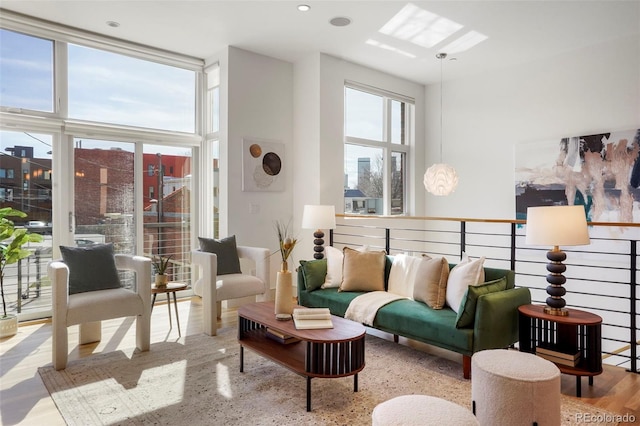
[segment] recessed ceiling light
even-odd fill
[[[119,23],[115,21],[106,21],[106,24],[111,27],[116,28],[120,26],[120,23]]]
[[[301,4],[297,6],[297,9],[302,12],[306,12],[310,10],[312,8],[308,5],[305,4]]]
[[[339,27],[348,26],[351,22],[350,18],[345,17],[335,17],[329,21],[331,25]]]

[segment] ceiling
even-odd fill
[[[609,0],[603,1],[492,1],[486,0],[464,1],[325,1],[245,1],[183,0],[163,1],[141,0],[132,1],[68,0],[0,0],[1,8],[101,34],[131,41],[204,59],[210,58],[229,45],[292,62],[314,52],[322,52],[425,84],[440,81],[440,61],[434,56],[452,41],[472,30],[486,36],[485,40],[465,51],[448,55],[456,60],[443,63],[445,80],[543,59],[551,60],[568,52],[607,41],[640,35],[640,2],[636,0],[624,1]],[[435,44],[415,44],[420,38],[416,28],[425,16],[433,22],[458,24],[458,31]],[[413,27],[403,26],[385,34],[379,31],[402,10]],[[351,24],[344,27],[334,27],[328,21],[337,16],[350,18]],[[302,3],[310,5],[312,10],[302,13],[295,7]],[[107,26],[106,21],[115,21],[121,25],[116,28]],[[398,38],[398,34],[408,34],[404,39]]]

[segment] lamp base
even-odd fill
[[[314,259],[320,260],[319,259],[324,259],[324,241],[323,239],[325,234],[324,234],[322,230],[319,229],[313,234],[315,238],[314,241]]]
[[[553,315],[558,316],[568,316],[569,314],[568,310],[564,308],[554,308],[547,306],[543,308],[543,310],[545,314]]]
[[[566,258],[566,253],[560,250],[558,246],[554,246],[554,248],[547,252],[547,259],[550,261],[547,265],[547,270],[549,273],[546,278],[549,285],[546,289],[549,296],[546,300],[547,305],[544,309],[545,314],[560,316],[568,316],[569,312],[564,308],[566,303],[562,296],[566,295],[566,290],[562,285],[567,281],[563,274],[566,270],[566,266],[562,263]]]

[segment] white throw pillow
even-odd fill
[[[342,251],[332,246],[326,246],[324,251],[327,262],[327,272],[324,283],[320,288],[336,288],[340,286],[342,279],[342,274],[343,260],[344,256]]]
[[[413,289],[416,275],[421,259],[417,257],[411,256],[404,254],[394,255],[394,259],[390,270],[388,282],[388,292],[401,296],[413,299]]]
[[[343,277],[343,264],[344,256],[343,251],[332,246],[326,246],[324,251],[327,262],[327,272],[324,283],[320,288],[337,288],[341,285]],[[362,253],[368,251],[368,246],[366,245],[356,249]]]
[[[469,286],[478,284],[484,282],[484,270],[483,265],[485,260],[484,256],[476,260],[472,260],[463,252],[463,257],[460,263],[450,270],[446,290],[446,303],[453,311],[457,313],[466,291]]]

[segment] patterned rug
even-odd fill
[[[407,394],[426,394],[446,399],[470,409],[471,382],[463,379],[460,364],[367,334],[365,368],[358,376],[359,392],[353,393],[353,377],[312,380],[312,412],[306,412],[306,379],[245,349],[244,373],[239,373],[239,348],[236,328],[219,329],[217,337],[199,335],[183,337],[178,343],[165,342],[152,344],[150,352],[141,353],[133,350],[104,353],[70,362],[66,370],[56,372],[51,366],[41,367],[39,373],[65,421],[70,425],[209,425],[213,424],[236,425],[371,425],[371,411],[377,404],[394,397]],[[564,395],[562,399],[563,425],[579,424],[576,414],[604,415],[608,413]]]

